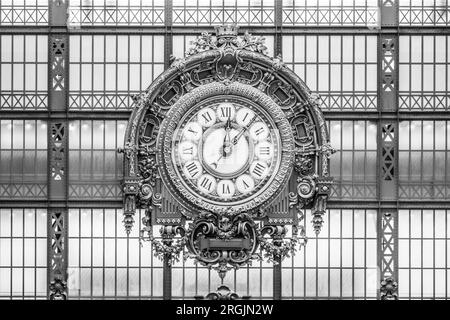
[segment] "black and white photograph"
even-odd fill
[[[311,300],[447,300],[450,293],[450,0],[0,0],[0,300],[168,300],[167,315],[199,318],[266,315],[282,311],[282,305]],[[222,300],[221,307],[210,307],[210,300]],[[162,301],[155,308],[165,308]]]

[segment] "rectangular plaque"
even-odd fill
[[[250,240],[248,239],[232,239],[228,240],[214,239],[201,239],[200,244],[200,249],[203,250],[205,249],[210,250],[235,250],[248,249],[251,247],[250,244]]]

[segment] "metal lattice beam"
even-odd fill
[[[49,98],[48,121],[48,237],[48,298],[53,299],[67,299],[67,268],[68,262],[67,239],[67,209],[68,169],[68,130],[67,107],[68,81],[68,62],[69,52],[68,47],[69,41],[67,36],[62,28],[66,22],[65,14],[69,1],[59,1],[55,0],[49,2],[50,30],[54,30],[58,33],[50,33],[48,40],[48,92]]]
[[[397,234],[398,222],[398,135],[399,126],[398,105],[398,81],[399,73],[398,66],[399,36],[398,32],[389,34],[380,33],[378,37],[378,93],[379,97],[378,142],[378,201],[391,201],[395,206],[390,209],[379,208],[378,213],[378,266],[380,270],[380,285],[379,299],[397,299],[398,263],[398,238]],[[398,0],[380,0],[379,5],[381,9],[381,30],[398,26]]]

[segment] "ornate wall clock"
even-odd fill
[[[177,259],[184,247],[199,263],[217,268],[222,275],[230,268],[248,263],[257,256],[260,247],[267,259],[277,262],[306,239],[301,224],[304,208],[311,208],[313,227],[318,234],[322,224],[331,182],[328,171],[328,160],[333,151],[330,145],[325,121],[319,106],[319,98],[310,92],[302,80],[283,64],[280,57],[272,58],[266,55],[263,38],[258,38],[246,33],[240,37],[236,26],[217,27],[215,36],[203,32],[184,58],[174,60],[169,68],[158,77],[144,93],[135,98],[135,106],[126,132],[124,152],[124,220],[126,231],[132,230],[136,208],[145,209],[144,228],[142,232],[154,241],[157,253],[170,260]],[[162,242],[156,241],[151,231],[154,224],[162,225]],[[287,225],[293,226],[290,240],[285,240]]]

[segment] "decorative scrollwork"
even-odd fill
[[[50,300],[66,300],[67,298],[67,285],[66,281],[60,278],[56,278],[52,281],[51,281],[49,289],[50,289],[50,294],[49,296]]]
[[[300,156],[296,156],[294,166],[294,168],[300,175],[305,176],[313,174],[314,170],[314,162],[311,156],[307,156],[299,155]]]
[[[208,294],[204,297],[204,299],[209,300],[236,300],[240,299],[239,295],[232,291],[226,286],[222,285],[217,288],[216,292],[212,292]]]
[[[254,86],[258,84],[261,80],[263,75],[263,73],[261,69],[256,67],[253,63],[249,62],[242,62],[238,67],[238,68],[236,72],[236,80],[242,83]]]
[[[235,50],[244,49],[257,52],[262,54],[266,54],[267,48],[265,45],[265,38],[253,36],[247,32],[242,36],[238,36],[238,31],[239,27],[234,25],[228,25],[224,26],[216,26],[215,29],[216,37],[206,32],[202,32],[199,38],[191,43],[192,45],[186,53],[186,57],[210,50],[221,48],[231,48]]]
[[[258,237],[257,226],[251,216],[246,213],[225,213],[221,215],[203,211],[193,221],[186,232],[186,244],[191,256],[202,265],[218,270],[221,276],[225,274],[228,269],[227,265],[234,267],[238,267],[250,263],[252,259],[257,258],[256,249],[258,245]]]
[[[285,226],[279,225],[274,226],[272,225],[266,226],[262,228],[258,239],[263,253],[263,258],[265,258],[276,265],[280,263],[283,259],[287,258],[296,253],[298,247],[306,245],[307,240],[304,228],[300,223],[303,219],[303,215],[300,210],[298,217],[298,223],[292,226],[292,237],[288,240],[284,239],[288,230]]]
[[[278,105],[284,109],[293,107],[297,101],[297,97],[293,88],[289,85],[284,83],[280,80],[276,80],[268,84],[267,93]]]
[[[154,80],[147,90],[135,98],[135,106],[126,133],[124,152],[124,220],[126,231],[131,232],[136,208],[146,209],[141,232],[142,240],[153,241],[156,256],[171,264],[183,257],[193,257],[201,264],[217,270],[222,279],[229,270],[250,263],[253,258],[264,259],[277,263],[297,250],[298,246],[306,243],[305,231],[299,222],[303,220],[304,208],[312,209],[314,231],[318,233],[322,227],[326,204],[330,192],[329,159],[334,150],[330,145],[326,123],[320,108],[320,97],[309,90],[303,81],[282,62],[281,55],[275,58],[267,56],[263,37],[256,37],[249,34],[238,35],[238,26],[216,26],[215,36],[204,31],[182,59],[170,58],[170,67]],[[202,197],[195,194],[180,182],[171,162],[173,149],[172,140],[174,131],[184,115],[201,101],[219,95],[230,95],[247,99],[263,108],[274,120],[282,141],[281,156],[282,160],[269,186],[247,202],[223,203],[207,201]],[[164,225],[161,231],[162,241],[153,236],[151,221]],[[292,239],[286,239],[286,225],[292,225]],[[263,250],[263,256],[257,253],[259,247]]]
[[[181,83],[176,80],[164,86],[160,89],[160,93],[157,97],[155,103],[159,105],[163,110],[166,110],[178,100],[183,94],[183,87]]]
[[[381,301],[382,300],[396,300],[398,299],[398,295],[397,291],[398,289],[398,285],[396,281],[392,277],[388,277],[381,281],[380,294]]]
[[[308,116],[304,115],[299,115],[291,121],[291,124],[293,132],[296,145],[304,150],[308,147],[312,145],[314,141],[314,136],[315,126],[311,122]]]
[[[140,241],[149,241],[153,243],[154,256],[162,260],[166,260],[169,266],[180,260],[180,255],[184,252],[185,244],[185,231],[183,227],[179,225],[168,226],[166,225],[161,227],[160,232],[162,240],[156,239],[153,234],[153,227],[151,223],[151,210],[146,210],[146,214],[142,219],[143,227],[140,232]],[[177,235],[182,237],[175,239]]]

